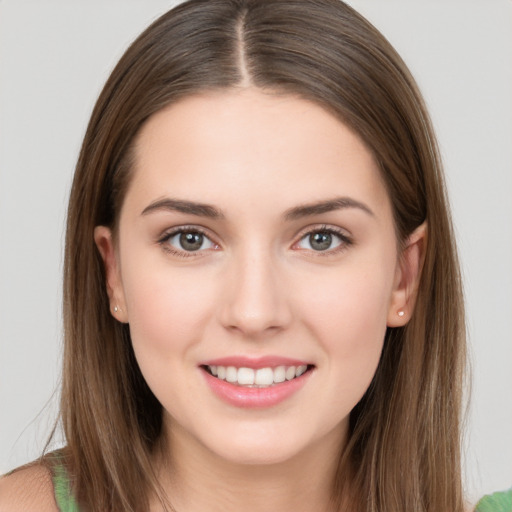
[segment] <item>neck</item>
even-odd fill
[[[333,485],[345,432],[335,431],[329,433],[321,440],[286,461],[263,464],[242,464],[220,457],[201,444],[178,426],[174,425],[168,432],[166,447],[167,461],[158,463],[161,483],[176,512],[227,512],[243,510],[247,512],[280,511],[294,510],[294,512],[333,512],[332,497]],[[160,510],[155,506],[153,510]]]

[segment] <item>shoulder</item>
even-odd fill
[[[0,478],[0,512],[25,512],[29,510],[36,510],[39,512],[59,512],[55,499],[52,478],[49,469],[39,464],[35,463],[18,469],[7,475]]]

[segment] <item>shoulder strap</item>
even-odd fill
[[[65,467],[60,456],[55,456],[55,463],[53,466],[53,482],[56,501],[60,512],[79,512],[79,509],[75,500],[71,492],[71,487],[68,475]]]

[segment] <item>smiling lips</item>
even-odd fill
[[[274,406],[290,397],[304,385],[312,373],[314,366],[306,364],[305,362],[279,358],[264,358],[256,361],[243,358],[232,358],[213,361],[201,365],[207,384],[216,395],[228,404],[243,408],[261,408]]]
[[[221,380],[241,386],[247,386],[263,388],[288,381],[300,376],[305,373],[307,369],[307,365],[289,366],[266,367],[258,369],[254,369],[245,367],[237,368],[233,366],[209,365],[206,368],[211,374]]]

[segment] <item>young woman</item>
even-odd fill
[[[1,510],[178,511],[215,510],[373,511],[463,511],[460,471],[460,409],[465,343],[460,279],[441,167],[431,125],[418,89],[401,59],[377,29],[339,0],[191,0],[162,16],[133,43],[114,70],[95,107],[79,158],[69,204],[66,244],[64,299],[65,345],[61,416],[67,447],[3,479],[0,485]]]

